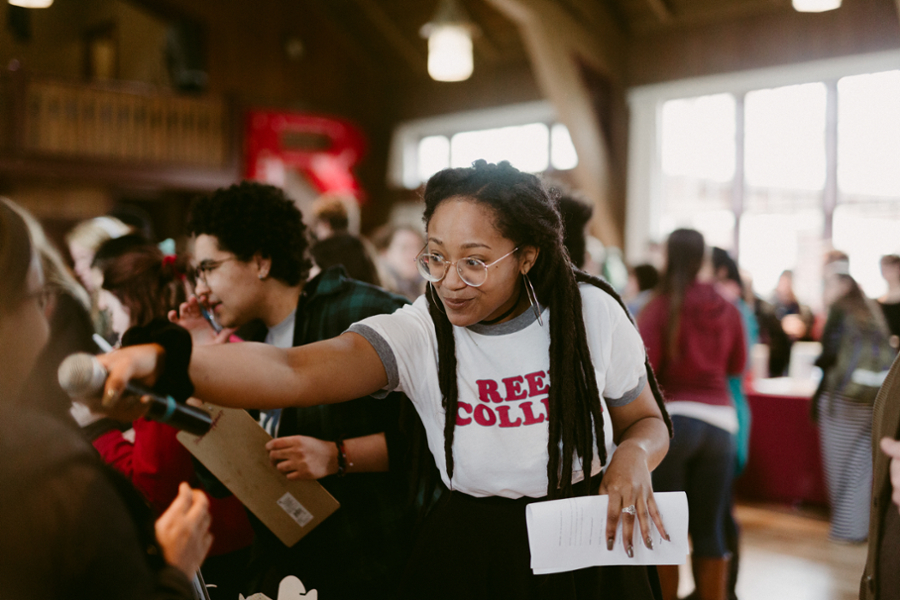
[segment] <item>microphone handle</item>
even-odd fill
[[[148,389],[134,382],[129,382],[126,386],[126,391],[139,397],[146,396],[150,398],[149,408],[146,414],[147,418],[170,425],[180,430],[186,431],[195,435],[201,436],[208,432],[212,424],[212,418],[206,411],[176,401],[170,396],[162,397]]]

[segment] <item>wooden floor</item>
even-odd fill
[[[860,578],[865,565],[867,549],[865,545],[838,544],[829,540],[827,516],[821,512],[796,510],[778,506],[738,505],[737,518],[742,528],[740,569],[737,590],[738,600],[857,600]],[[693,590],[693,582],[688,564],[681,567],[680,596],[686,595]]]

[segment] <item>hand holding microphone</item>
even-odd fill
[[[158,345],[150,344],[125,348],[99,358],[85,353],[74,354],[65,359],[59,369],[59,381],[62,388],[74,399],[101,398],[101,410],[116,419],[132,420],[146,413],[147,417],[198,435],[206,433],[211,425],[211,418],[205,411],[176,402],[171,396],[162,397],[138,382],[154,379],[163,350]],[[123,403],[118,400],[123,397],[143,400]]]

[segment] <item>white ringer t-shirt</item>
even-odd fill
[[[434,327],[424,296],[390,315],[375,315],[351,326],[349,330],[364,336],[374,347],[384,363],[389,382],[384,391],[403,391],[413,403],[426,429],[428,444],[446,486],[473,496],[540,497],[547,495],[548,433],[547,410],[549,378],[549,310],[544,310],[542,327],[531,309],[509,321],[495,325],[454,326],[458,374],[459,401],[453,447],[454,471],[452,482],[447,476],[444,452],[444,413],[438,379],[438,346]],[[646,383],[645,352],[642,340],[623,309],[610,295],[593,285],[581,284],[584,319],[604,415],[604,428],[608,454],[612,453],[612,427],[606,406],[622,406],[637,398]],[[577,459],[573,469],[573,483],[583,479],[582,466]],[[602,468],[595,448],[592,474],[598,474]]]

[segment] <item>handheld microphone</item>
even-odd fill
[[[132,381],[127,383],[125,393],[137,396],[148,396],[150,399],[147,417],[199,436],[209,431],[212,421],[211,416],[204,411],[178,402],[170,396],[162,397],[138,383]],[[109,374],[101,363],[92,355],[85,353],[77,353],[69,356],[61,363],[58,372],[59,385],[72,399],[100,397]]]

